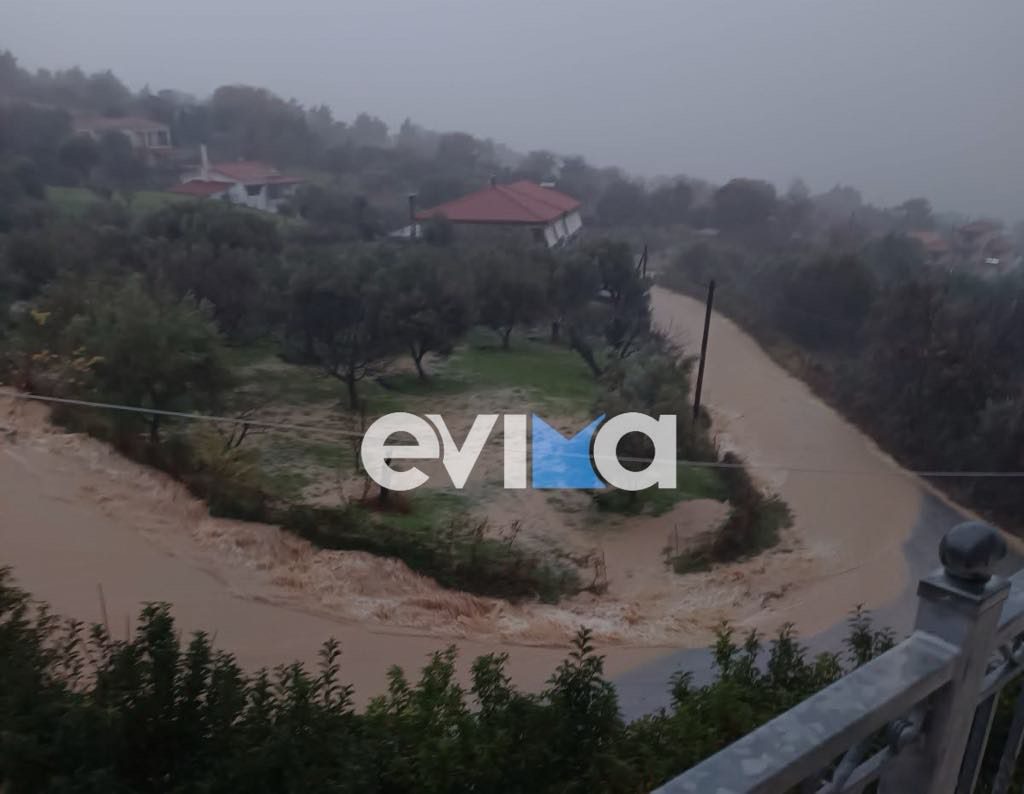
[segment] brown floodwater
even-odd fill
[[[842,619],[857,603],[874,608],[900,595],[906,585],[906,567],[902,547],[913,527],[921,502],[922,486],[855,427],[816,397],[807,385],[787,373],[764,353],[754,340],[731,321],[715,313],[711,326],[703,398],[712,415],[715,431],[723,449],[734,449],[752,464],[755,478],[784,497],[796,518],[790,534],[816,565],[804,577],[779,583],[781,597],[747,619],[748,624],[768,628],[791,620],[805,633],[819,631]],[[653,313],[659,326],[689,351],[699,351],[704,315],[704,305],[691,298],[656,287],[652,293]]]
[[[913,525],[920,500],[920,486],[857,431],[768,358],[752,340],[728,320],[714,316],[704,394],[721,445],[744,454],[761,483],[783,495],[796,517],[777,550],[706,574],[679,577],[665,568],[660,553],[671,537],[689,538],[720,521],[724,508],[704,500],[683,502],[665,516],[630,519],[613,525],[552,528],[552,541],[598,550],[607,567],[608,593],[598,596],[584,594],[556,606],[508,603],[445,590],[399,563],[356,552],[322,551],[274,527],[208,517],[204,506],[168,477],[123,459],[99,442],[51,427],[41,406],[0,397],[0,563],[12,565],[16,581],[62,614],[88,621],[106,620],[115,636],[123,636],[143,601],[170,601],[182,631],[205,630],[250,669],[298,660],[313,662],[323,641],[333,636],[343,644],[343,676],[355,685],[360,701],[382,690],[389,664],[417,670],[433,651],[451,643],[460,647],[464,680],[468,660],[484,652],[509,652],[511,676],[523,687],[538,689],[563,657],[567,641],[579,626],[592,626],[612,676],[674,647],[704,645],[720,620],[769,629],[788,619],[808,633],[840,621],[856,603],[874,607],[901,593],[906,579],[901,546]],[[692,299],[655,289],[653,303],[656,321],[692,352],[698,347],[704,307]],[[549,521],[539,494],[529,493],[513,506],[496,499],[494,512],[521,513]],[[858,473],[845,475],[791,469],[841,469]]]

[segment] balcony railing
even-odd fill
[[[918,587],[918,611],[913,633],[900,644],[659,788],[660,794],[740,794],[744,792],[839,794],[876,790],[882,794],[970,794],[975,791],[1001,691],[1024,673],[1024,570],[1006,580],[991,573],[995,564],[1006,555],[1006,544],[996,530],[973,521],[950,529],[939,546],[943,567],[921,580]],[[998,794],[1008,792],[1024,737],[1024,687],[1014,703],[1006,740],[998,763],[985,782],[986,791]]]

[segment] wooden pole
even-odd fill
[[[700,356],[698,374],[695,391],[693,411],[693,420],[695,424],[699,417],[702,389],[705,369],[710,323],[716,282],[712,279],[709,283],[706,305],[706,310]]]

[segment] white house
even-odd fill
[[[271,165],[255,161],[238,161],[209,164],[204,145],[201,149],[201,164],[199,168],[185,174],[181,184],[171,188],[171,192],[205,198],[216,198],[264,211],[277,212],[283,202],[293,196],[298,185],[305,181],[301,178],[286,176]]]
[[[395,233],[395,237],[418,235],[423,222],[443,217],[463,233],[478,236],[500,234],[528,235],[532,241],[551,247],[561,246],[574,238],[582,227],[579,201],[550,187],[523,180],[508,184],[499,184],[492,179],[490,186],[452,201],[415,213],[416,227],[410,226]]]

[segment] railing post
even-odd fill
[[[919,582],[918,591],[919,602],[915,631],[927,632],[957,647],[959,651],[949,683],[934,695],[921,737],[899,755],[892,767],[883,777],[879,790],[883,794],[912,791],[924,794],[948,794],[954,792],[987,666],[994,649],[994,638],[1003,603],[1008,595],[1009,583],[993,574],[994,564],[1006,555],[1006,543],[996,530],[977,521],[954,526],[943,538],[939,549],[942,566]]]

